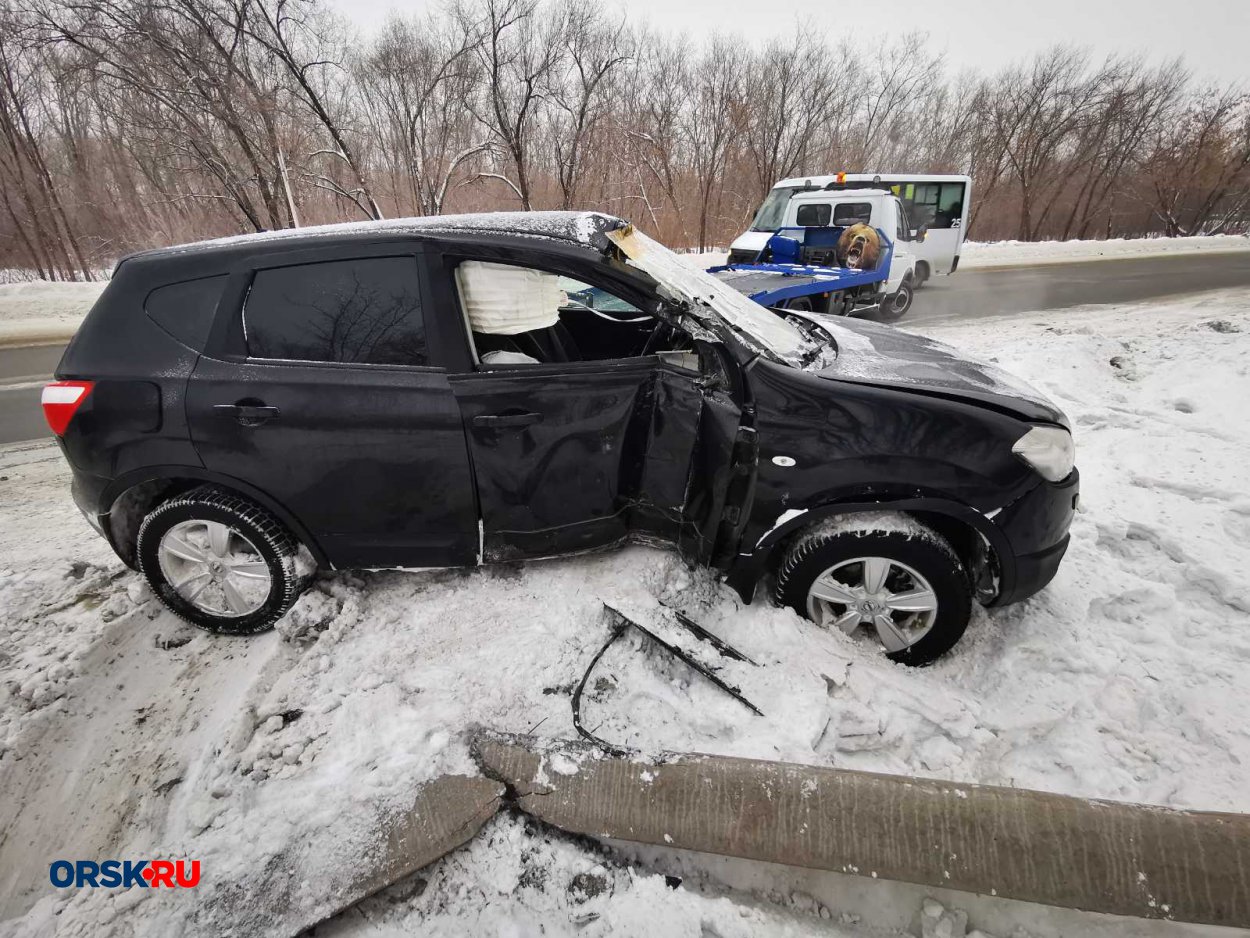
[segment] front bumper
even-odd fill
[[[1000,606],[1023,600],[1037,593],[1053,579],[1069,544],[1069,529],[1079,501],[1079,473],[1075,470],[1061,483],[1043,482],[1024,496],[1002,509],[993,519],[993,523],[1006,538],[1010,549],[1006,557],[1000,549],[1001,585],[999,595],[990,605]]]

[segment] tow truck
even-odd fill
[[[922,225],[913,237],[902,204],[892,192],[884,189],[841,189],[813,186],[810,191],[797,192],[792,199],[791,224],[778,228],[753,260],[709,267],[708,272],[765,307],[834,315],[866,315],[887,322],[897,321],[910,309],[914,294],[916,257],[908,248],[909,242],[923,242],[927,230]],[[855,263],[853,258],[840,257],[838,246],[844,232],[856,225],[866,225],[876,232],[881,248],[874,264]]]

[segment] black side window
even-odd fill
[[[248,354],[253,357],[291,360],[379,364],[426,365],[429,359],[421,307],[417,264],[411,256],[355,259],[258,270],[245,303],[244,322]]]
[[[830,203],[808,203],[799,206],[796,213],[796,225],[803,227],[828,226],[832,210]]]
[[[149,293],[145,302],[145,310],[150,318],[179,341],[197,351],[203,351],[212,325],[215,311],[227,278],[225,274],[176,283],[157,288]]]

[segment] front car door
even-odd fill
[[[468,245],[448,245],[439,257],[432,246],[428,255],[432,292],[462,313],[465,368],[449,377],[463,417],[477,487],[485,560],[506,560],[583,551],[618,543],[631,536],[648,536],[680,545],[689,559],[706,562],[711,556],[730,479],[730,461],[741,410],[720,381],[711,381],[698,362],[718,353],[709,347],[696,354],[652,354],[647,339],[661,321],[654,316],[660,302],[643,280],[605,272],[601,265],[543,252],[508,251],[506,256],[475,253]],[[614,297],[611,316],[567,302],[561,312],[561,361],[484,363],[476,352],[486,336],[474,338],[455,271],[463,261],[485,259],[536,269]],[[618,318],[621,354],[597,359],[579,348],[610,348],[601,341],[592,343],[581,325],[593,322],[612,333]],[[519,335],[515,347],[532,351],[547,344]],[[651,318],[653,330],[639,332],[639,318]]]
[[[479,549],[476,508],[460,410],[445,370],[434,365],[441,337],[421,275],[418,244],[305,250],[252,259],[233,272],[208,349],[197,364],[188,385],[187,412],[194,445],[207,469],[255,488],[291,512],[316,540],[335,567],[444,566],[476,563]]]

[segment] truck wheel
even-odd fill
[[[915,271],[915,276],[914,289],[918,289],[926,283],[930,278],[930,269],[927,262],[921,261],[916,264]]]
[[[851,636],[872,638],[893,661],[916,666],[932,663],[956,644],[966,629],[971,612],[972,590],[966,570],[949,544],[937,534],[903,516],[849,516],[846,520],[855,527],[805,535],[788,552],[779,569],[775,588],[777,600],[822,627],[839,630]]]
[[[911,279],[905,279],[897,292],[884,298],[877,310],[876,320],[884,322],[895,322],[902,318],[911,307],[914,296],[914,288]]]
[[[254,635],[268,630],[291,606],[307,584],[308,576],[299,572],[299,542],[270,514],[243,497],[203,486],[158,506],[144,520],[138,533],[137,556],[140,569],[160,601],[176,615],[209,632],[228,635]]]

